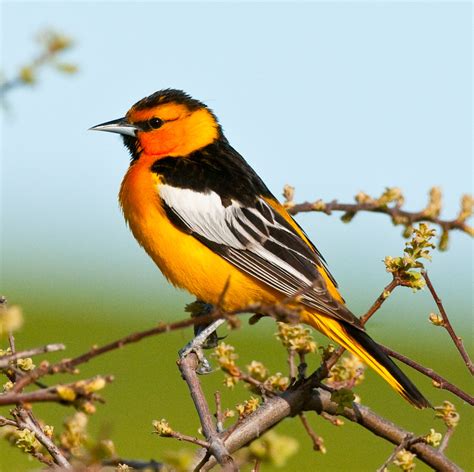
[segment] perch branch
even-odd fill
[[[207,451],[215,457],[217,461],[222,467],[224,471],[236,471],[237,469],[234,464],[233,460],[224,444],[224,442],[217,431],[214,425],[211,412],[198,378],[196,371],[199,364],[198,356],[192,352],[180,359],[178,365],[183,378],[187,384],[200,419],[204,436],[209,443]]]
[[[330,401],[330,393],[318,388],[314,390],[308,389],[308,385],[304,384],[295,389],[289,389],[280,396],[275,396],[269,399],[250,415],[242,420],[240,424],[226,439],[225,444],[229,452],[233,453],[260,436],[286,417],[295,415],[302,411],[314,410],[318,413],[324,412],[333,416],[338,415],[337,409],[338,405]],[[374,434],[396,445],[400,444],[411,433],[405,430],[376,414],[367,407],[354,404],[353,408],[345,408],[342,416],[353,422],[357,423]],[[436,470],[447,472],[461,472],[460,468],[437,450],[423,443],[411,444],[406,448],[416,454],[419,459]],[[201,470],[205,471],[210,470],[215,464],[215,460],[211,457]],[[206,451],[201,451],[197,460],[201,460]],[[225,437],[225,431],[221,434]]]

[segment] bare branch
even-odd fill
[[[455,428],[454,426],[448,426],[446,433],[445,433],[441,442],[438,449],[440,452],[444,452],[448,445],[449,441],[451,438],[454,432]]]
[[[441,227],[444,233],[453,230],[457,230],[473,235],[473,228],[468,225],[465,220],[458,218],[451,220],[444,220],[436,216],[430,215],[424,210],[417,212],[411,212],[403,210],[397,206],[380,205],[378,201],[363,203],[340,203],[336,200],[328,202],[317,201],[315,202],[307,202],[289,205],[287,209],[293,215],[306,212],[322,212],[330,216],[333,211],[340,211],[352,216],[360,212],[369,212],[386,214],[390,216],[394,224],[412,225],[418,222],[430,222]]]
[[[437,293],[426,271],[422,271],[422,275],[426,282],[428,288],[439,310],[443,320],[443,327],[447,330],[460,354],[469,370],[472,376],[474,373],[474,366],[464,346],[461,338],[457,336],[450,322],[449,318],[440,298]]]
[[[13,354],[5,356],[0,357],[0,369],[8,367],[10,363],[22,358],[35,356],[41,354],[52,352],[60,351],[65,349],[64,344],[57,343],[59,344],[50,344],[40,347],[17,352]]]
[[[0,395],[0,406],[17,404],[22,403],[53,402],[64,404],[71,404],[80,398],[86,398],[90,400],[99,400],[100,398],[92,391],[88,391],[88,386],[98,378],[103,379],[104,383],[109,383],[113,381],[113,376],[97,376],[92,379],[84,380],[68,384],[63,384],[24,393],[16,392],[12,390]],[[62,392],[70,391],[70,399]]]
[[[404,449],[406,449],[409,445],[413,445],[424,440],[422,437],[415,438],[414,439],[412,435],[408,435],[400,444],[396,446],[396,447],[392,453],[384,463],[381,467],[378,468],[376,472],[385,472],[387,467],[394,461],[398,453]]]
[[[237,470],[232,458],[224,444],[224,442],[217,431],[214,425],[209,407],[202,389],[196,372],[199,362],[197,355],[192,352],[179,360],[178,365],[182,375],[187,384],[189,389],[201,422],[203,433],[209,443],[207,450],[213,455],[225,471],[233,471]]]
[[[449,391],[471,405],[474,405],[474,398],[448,381],[443,377],[431,369],[423,366],[403,355],[385,346],[381,345],[379,346],[390,356],[397,359],[433,380],[436,387],[442,389]]]
[[[322,437],[318,436],[315,432],[310,425],[306,416],[304,412],[300,412],[298,416],[299,416],[304,428],[311,440],[313,444],[313,450],[318,451],[325,453],[326,451]]]
[[[71,465],[58,447],[54,443],[44,432],[41,427],[34,418],[30,412],[22,408],[17,408],[13,413],[20,429],[27,429],[33,433],[38,441],[41,443],[50,454],[56,464],[66,470],[73,470]]]

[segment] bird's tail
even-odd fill
[[[366,332],[348,323],[311,312],[306,312],[303,320],[358,357],[378,373],[382,377],[398,392],[409,402],[419,409],[431,406],[429,402],[420,392],[416,387],[375,341],[374,342]]]

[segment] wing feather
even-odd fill
[[[258,198],[253,207],[245,206],[239,201],[232,199],[230,204],[223,205],[220,196],[212,190],[206,193],[162,184],[159,188],[159,193],[166,211],[173,223],[197,239],[240,270],[250,275],[286,296],[290,297],[302,291],[301,302],[323,314],[347,321],[357,326],[359,321],[344,305],[336,301],[329,293],[325,281],[317,268],[325,266],[321,256],[313,246],[308,246],[287,221],[262,198]]]

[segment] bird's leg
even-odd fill
[[[196,317],[210,315],[213,311],[215,307],[211,304],[207,303],[197,300],[194,304],[194,309],[191,317]],[[218,343],[219,339],[216,330],[213,330],[204,341],[202,345],[202,349],[211,349],[216,347]],[[211,325],[207,324],[195,324],[194,327],[194,336],[196,337],[204,330]]]
[[[182,359],[192,352],[194,352],[197,356],[200,364],[197,370],[197,373],[202,374],[210,373],[212,369],[209,362],[205,356],[204,357],[203,349],[209,349],[216,346],[219,339],[216,332],[217,328],[222,325],[225,321],[224,319],[219,319],[208,325],[195,325],[194,330],[195,338],[179,351],[179,357]],[[209,315],[213,309],[212,305],[199,301],[194,303],[192,317]]]

